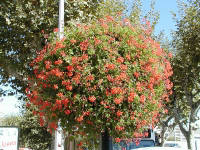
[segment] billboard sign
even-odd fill
[[[0,150],[18,150],[18,145],[19,129],[16,127],[0,127]]]

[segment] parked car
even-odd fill
[[[121,150],[121,148],[126,148],[126,150],[134,150],[138,148],[145,147],[155,147],[155,143],[154,140],[148,139],[142,139],[142,141],[141,139],[137,145],[136,142],[132,142],[128,143],[121,141],[120,144],[114,144],[113,146],[113,150]]]
[[[163,145],[163,147],[173,147],[182,148],[186,148],[187,147],[187,143],[186,142],[172,141],[166,141]]]
[[[178,144],[180,143],[171,142],[167,142],[165,143],[164,143],[163,147],[176,147],[180,148],[182,147]]]
[[[185,149],[172,147],[147,147],[143,148],[131,149],[132,150],[187,150]]]

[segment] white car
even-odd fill
[[[185,149],[172,147],[147,147],[143,148],[131,149],[132,150],[187,150]]]

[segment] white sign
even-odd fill
[[[17,127],[0,127],[0,150],[18,150],[18,140],[19,132]]]
[[[56,136],[55,134],[56,138],[56,150],[64,150],[64,139],[63,130],[62,132],[61,128],[58,128],[56,131]]]

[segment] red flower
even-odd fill
[[[82,57],[83,60],[88,60],[88,55],[87,54],[83,54]]]
[[[151,90],[153,90],[153,84],[150,83],[150,85],[149,83],[147,87]]]
[[[56,84],[54,84],[53,87],[54,89],[58,89],[58,85]]]
[[[62,103],[66,108],[68,106],[69,100],[67,97],[66,99],[64,99],[63,98]]]
[[[136,88],[140,93],[142,90],[142,86],[140,82],[137,82],[136,84]]]
[[[60,30],[58,28],[54,28],[53,32],[58,32]]]
[[[71,91],[72,89],[72,85],[67,85],[66,88],[67,90]]]
[[[128,54],[127,53],[126,58],[129,60],[131,60],[131,56]]]
[[[144,136],[147,137],[148,137],[148,132],[144,132]]]
[[[59,105],[61,105],[61,100],[56,100],[56,104]]]
[[[117,60],[118,63],[123,63],[124,62],[124,58],[122,57],[118,57]]]
[[[105,64],[107,65],[103,66],[109,70],[114,70],[116,68],[115,64]]]
[[[124,113],[118,110],[116,114],[119,118],[120,116]]]
[[[170,58],[174,57],[173,56],[172,53],[169,53],[168,56]]]
[[[84,70],[83,69],[83,67],[82,67],[78,65],[78,66],[75,67],[80,71]]]
[[[88,110],[87,112],[83,112],[83,115],[86,116],[90,115],[90,112]]]
[[[72,72],[68,72],[67,74],[69,77],[73,76],[73,73]]]
[[[168,110],[166,108],[164,111],[165,114],[168,114]]]
[[[121,64],[120,67],[121,70],[125,70],[125,72],[128,68],[127,65]]]
[[[92,75],[88,75],[86,78],[87,82],[88,80],[93,81],[94,80],[94,76]]]
[[[80,82],[80,75],[77,75],[73,77],[72,80],[73,81],[77,84],[81,83]]]
[[[136,95],[137,94],[133,91],[129,93],[131,94],[128,96],[128,101],[129,103],[133,102]]]
[[[56,95],[59,97],[63,97],[63,93],[61,92],[60,92]]]
[[[135,141],[136,146],[137,146],[141,143],[138,141],[139,140]]]
[[[55,61],[54,63],[55,65],[59,65],[63,63],[63,61],[59,59],[60,60]]]
[[[44,121],[41,117],[40,120],[40,126],[44,127],[42,126],[44,126]]]
[[[77,43],[76,42],[76,40],[73,39],[69,41],[72,43],[73,44]]]
[[[83,120],[83,116],[81,116],[76,119],[78,122],[84,121]]]
[[[113,22],[114,20],[115,19],[111,16],[106,16],[106,21],[109,22]]]
[[[51,74],[57,76],[58,77],[62,77],[63,76],[63,72],[62,72],[57,68],[51,70]]]
[[[111,94],[120,94],[122,91],[123,90],[119,87],[115,87],[111,89]]]
[[[83,143],[81,141],[78,145],[79,147],[83,145]]]
[[[44,34],[44,30],[41,30],[41,33]]]
[[[95,46],[101,43],[101,40],[100,40],[96,38],[94,38],[95,44]]]
[[[124,100],[121,98],[115,98],[114,100],[115,104],[119,104]]]
[[[139,73],[138,72],[134,72],[134,75],[137,79],[139,77]]]
[[[26,107],[30,108],[29,107],[32,105],[30,103],[26,103]]]
[[[88,40],[86,40],[80,43],[80,49],[84,51],[88,49],[89,44]]]
[[[121,79],[122,80],[127,80],[128,78],[127,79],[127,74],[123,72],[119,74],[121,75],[119,76]]]
[[[50,61],[45,61],[44,64],[45,62],[45,67],[47,70],[50,69],[51,63]]]
[[[115,138],[115,142],[119,142],[118,143],[122,140],[119,138]]]
[[[140,97],[140,101],[143,105],[144,104],[146,97],[143,95],[141,95]]]
[[[107,75],[107,80],[111,82],[113,82],[113,78],[109,75]]]
[[[88,120],[87,123],[91,125],[94,123]]]
[[[78,58],[74,56],[72,58],[72,64],[76,64],[78,60]]]
[[[74,70],[73,66],[70,65],[66,67],[67,70],[71,72],[72,71]]]
[[[95,96],[91,96],[88,98],[90,102],[95,102],[96,99]]]
[[[52,127],[55,131],[56,130],[58,126],[55,122],[51,122],[49,125],[51,129]]]
[[[68,115],[72,112],[70,110],[66,110],[64,111],[66,115]]]
[[[122,126],[116,126],[115,129],[119,131],[125,130],[124,129],[124,127]]]
[[[61,51],[60,53],[62,57],[65,57],[66,55],[64,51]]]
[[[68,86],[66,85],[71,85],[71,82],[69,81],[62,81],[62,85]]]

